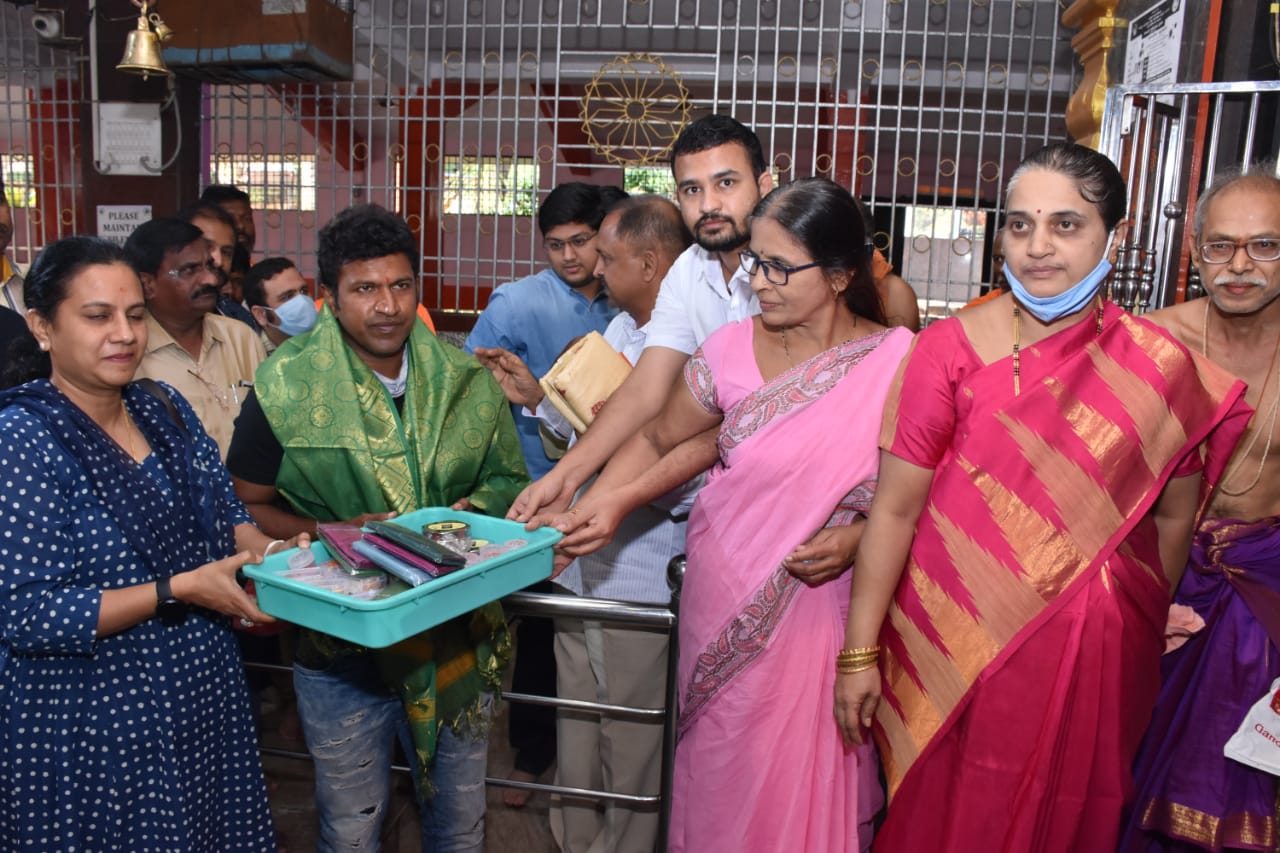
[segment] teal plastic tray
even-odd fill
[[[512,551],[385,598],[364,601],[279,576],[288,569],[288,558],[296,549],[271,555],[260,565],[244,566],[245,574],[254,580],[260,608],[272,616],[368,647],[386,647],[551,576],[553,546],[563,535],[549,527],[527,532],[520,523],[444,508],[423,508],[393,519],[395,523],[417,531],[431,522],[458,519],[468,522],[472,537],[499,543],[519,538],[529,543]],[[318,563],[331,558],[322,542],[310,545]]]

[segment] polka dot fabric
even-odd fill
[[[154,581],[154,571],[130,544],[79,460],[67,452],[44,420],[13,405],[0,410],[0,600],[4,604],[0,648],[0,851],[268,851],[276,847],[238,649],[224,618],[194,609],[182,625],[167,627],[154,618],[107,638],[94,636],[102,591]],[[173,486],[157,451],[143,464],[143,471],[171,496]],[[239,522],[244,512],[222,471],[225,505]],[[198,457],[217,450],[202,432],[193,432]],[[133,397],[129,407],[138,421],[155,412],[142,411]],[[122,492],[110,497],[126,505],[136,497]]]

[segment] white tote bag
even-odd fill
[[[1225,744],[1224,753],[1226,757],[1271,774],[1280,776],[1280,691],[1280,677],[1270,685],[1270,690],[1251,707],[1237,731]]]

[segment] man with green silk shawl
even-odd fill
[[[416,317],[418,243],[402,219],[375,205],[344,210],[319,232],[319,270],[326,304],[313,331],[287,340],[257,372],[254,391],[244,405],[227,459],[239,495],[263,530],[278,538],[316,530],[316,522],[383,518],[424,506],[449,506],[501,516],[528,480],[512,418],[501,389],[477,360],[438,340]],[[302,628],[294,665],[295,687],[304,734],[315,763],[320,850],[376,850],[390,792],[390,765],[397,736],[415,760],[425,851],[482,851],[488,721],[510,645],[500,605],[494,603],[387,649],[370,650]]]

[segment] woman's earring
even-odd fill
[[[41,351],[49,351],[49,346],[48,342],[44,341],[39,341],[38,345]]]

